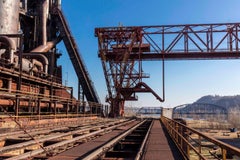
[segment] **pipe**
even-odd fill
[[[15,45],[14,41],[6,36],[0,36],[0,42],[6,43],[10,50],[11,49],[16,49],[16,45]]]
[[[33,70],[35,66],[41,67],[40,68],[40,70],[43,71],[43,64],[39,61],[35,59],[32,59],[33,68]]]
[[[16,46],[14,41],[6,36],[0,36],[0,42],[2,42],[6,44],[8,48],[7,48],[9,51],[9,57],[10,63],[13,63],[14,53],[15,49],[16,51]]]
[[[8,83],[8,92],[11,93],[12,91],[12,78],[9,78]]]
[[[41,19],[42,23],[42,45],[46,45],[47,41],[47,20],[49,12],[49,0],[44,0],[42,6],[42,15]]]
[[[0,99],[0,102],[2,106],[5,105],[11,106],[15,104],[14,103],[13,100],[7,99]]]
[[[4,84],[3,80],[1,78],[0,80],[0,88],[2,88]]]
[[[146,88],[148,90],[143,92],[151,92],[156,98],[157,99],[161,102],[164,102],[165,101],[165,97],[164,95],[162,99],[155,91],[153,91],[146,83],[142,82],[139,82],[135,87],[135,89],[138,89],[142,87],[142,86]],[[138,90],[138,92],[141,92],[141,90]]]
[[[14,100],[6,99],[0,99],[0,102],[2,106],[10,106],[14,105]],[[20,101],[20,106],[29,106],[29,101]],[[46,102],[41,102],[40,105],[40,107],[45,108],[43,107],[48,107],[48,104],[50,103]],[[56,107],[59,108],[63,108],[63,104],[58,103],[57,105],[56,103]],[[32,102],[32,104],[31,102],[32,106],[36,106],[36,102]]]
[[[47,52],[55,46],[59,41],[60,40],[56,39],[55,40],[48,42],[44,45],[41,45],[29,52],[42,52],[40,53],[44,52]]]
[[[58,0],[58,9],[62,10],[61,9],[61,0]]]
[[[23,53],[23,57],[28,56],[32,58],[37,58],[41,59],[41,63],[42,62],[44,66],[43,69],[45,74],[49,73],[48,72],[48,68],[49,62],[47,58],[47,57],[42,54],[37,54],[27,53]]]

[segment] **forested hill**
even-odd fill
[[[193,103],[199,103],[212,104],[224,107],[228,109],[228,110],[234,108],[240,108],[240,95],[232,96],[222,96],[214,95],[216,96],[209,95],[208,96],[204,96],[199,99],[195,102]]]

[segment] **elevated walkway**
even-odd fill
[[[144,154],[143,157],[144,160],[179,160],[183,159],[183,158],[178,149],[171,138],[167,133],[164,127],[159,120],[155,120],[153,123],[152,129],[151,129],[147,144],[145,148]]]

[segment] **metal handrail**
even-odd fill
[[[214,145],[220,148],[221,150],[221,158],[219,159],[226,160],[227,158],[227,153],[230,153],[238,157],[240,157],[240,149],[232,146],[207,135],[200,132],[192,128],[188,127],[184,124],[175,120],[172,120],[168,118],[162,116],[161,118],[161,122],[163,123],[167,130],[169,134],[177,146],[184,157],[186,159],[191,159],[191,157],[190,150],[191,150],[196,154],[199,159],[199,160],[203,160],[207,159],[205,154],[202,153],[203,149],[202,142],[209,142]],[[192,141],[190,137],[193,134],[197,134],[198,138],[195,142]],[[209,152],[208,156],[212,156],[213,155]]]
[[[70,98],[58,96],[52,96],[43,94],[31,92],[23,91],[11,90],[13,91],[9,93],[7,89],[1,88],[0,89],[0,93],[5,95],[14,96],[18,95],[24,97],[36,98],[39,99],[39,98],[49,100],[50,98],[53,102],[54,101],[69,103],[73,103],[75,102],[77,104],[87,103],[92,106],[97,106],[101,107],[102,105],[102,104],[94,102],[86,101],[80,101],[73,98]]]

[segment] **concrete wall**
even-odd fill
[[[163,108],[162,111],[162,116],[166,117],[170,119],[172,119],[173,112],[173,108]]]

